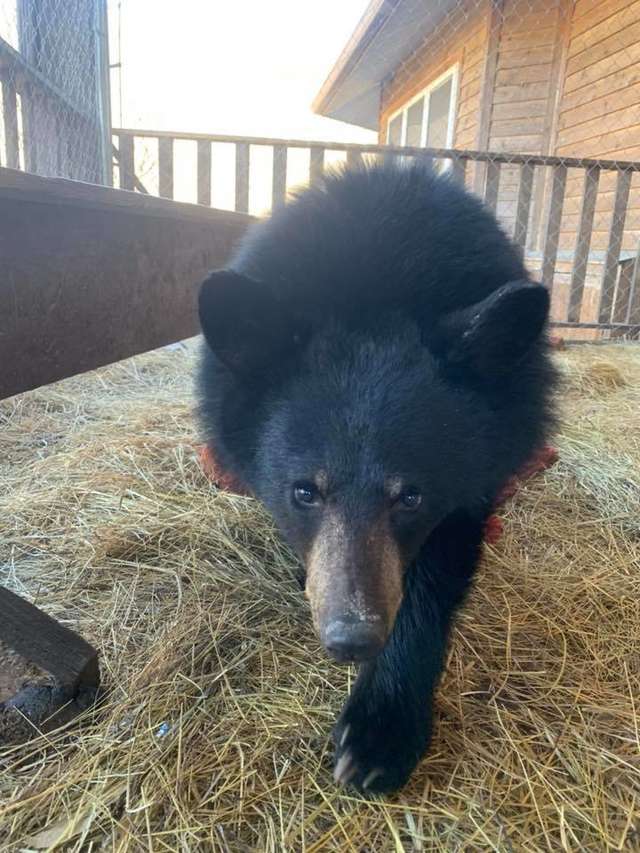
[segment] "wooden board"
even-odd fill
[[[0,744],[22,741],[41,729],[46,729],[65,722],[98,698],[100,679],[97,650],[75,633],[18,595],[0,585]]]

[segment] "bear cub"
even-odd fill
[[[485,523],[500,488],[545,441],[553,424],[551,397],[555,381],[545,331],[550,302],[546,288],[530,281],[521,256],[483,204],[450,179],[421,164],[367,165],[326,176],[320,184],[302,191],[249,231],[226,270],[212,273],[200,290],[199,313],[205,340],[199,371],[200,417],[207,441],[220,467],[242,483],[264,504],[305,567],[305,587],[316,632],[327,652],[337,660],[359,664],[357,680],[334,729],[336,781],[368,792],[389,792],[403,785],[428,747],[431,734],[432,696],[442,670],[453,616],[465,598],[478,563]]]

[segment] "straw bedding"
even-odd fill
[[[504,536],[487,550],[474,592],[454,632],[447,670],[439,691],[432,749],[406,789],[387,800],[364,800],[332,785],[328,733],[354,673],[328,662],[314,639],[294,560],[254,501],[219,492],[201,472],[191,415],[192,345],[185,350],[156,352],[0,403],[0,581],[31,599],[99,647],[106,697],[102,706],[65,728],[18,746],[0,748],[0,849],[293,851],[536,850],[640,850],[640,346],[582,346],[557,355],[567,379],[561,397],[564,418],[558,465],[528,483],[503,510]]]

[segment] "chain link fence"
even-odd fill
[[[0,165],[46,176],[57,176],[98,183],[110,183],[111,165],[107,42],[106,37],[106,0],[0,0]]]

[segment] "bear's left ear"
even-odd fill
[[[549,311],[549,294],[545,287],[524,280],[507,284],[480,302],[445,316],[438,325],[435,336],[436,349],[450,364],[468,367],[474,372],[489,378],[495,374],[507,372],[516,366],[540,337],[544,329]]]
[[[247,378],[268,370],[291,349],[295,347],[296,339],[293,321],[284,307],[279,304],[265,285],[241,274],[228,270],[222,270],[211,274],[202,285],[199,294],[199,317],[203,333],[210,348],[226,367],[241,378]]]

